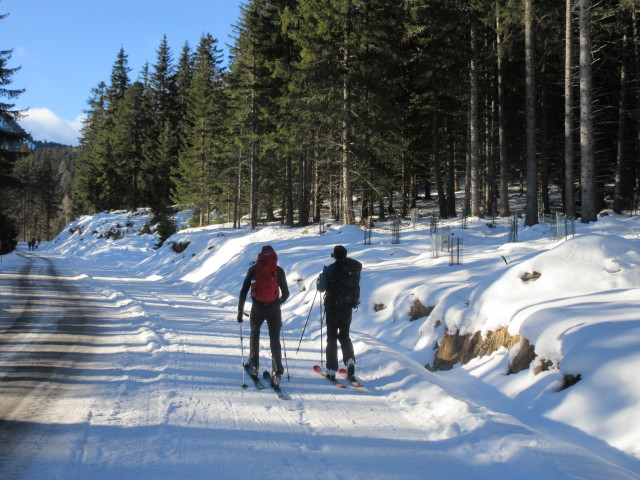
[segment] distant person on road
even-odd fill
[[[338,369],[338,362],[337,343],[340,342],[343,360],[346,367],[349,379],[354,379],[356,361],[353,346],[350,337],[350,327],[352,319],[352,310],[359,305],[359,283],[362,266],[358,261],[347,257],[347,249],[341,245],[336,245],[331,256],[336,260],[333,264],[324,267],[317,284],[318,291],[325,292],[324,302],[326,315],[327,338],[326,349],[326,374],[329,379],[334,380]]]
[[[284,270],[277,264],[278,256],[270,245],[264,245],[258,257],[257,262],[249,268],[241,289],[237,319],[239,323],[243,322],[244,309],[247,293],[251,291],[252,306],[250,316],[251,333],[250,338],[249,370],[252,376],[257,376],[259,371],[259,344],[261,327],[265,320],[268,326],[272,359],[272,366],[271,381],[275,387],[279,385],[283,371],[280,337],[282,323],[280,306],[289,298],[289,291]]]

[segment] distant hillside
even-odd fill
[[[52,169],[54,173],[58,191],[63,198],[66,195],[70,197],[76,162],[79,154],[79,148],[58,143],[35,141],[33,153],[34,158],[39,159],[47,154],[52,165]]]
[[[76,148],[69,145],[59,143],[55,142],[43,141],[32,140],[34,150],[43,149],[69,148]]]
[[[21,242],[39,235],[46,241],[54,236],[70,221],[71,211],[71,196],[75,167],[79,153],[79,148],[52,142],[35,141],[28,135],[26,140],[16,141],[15,145],[11,144],[7,149],[12,150],[18,155],[11,172],[11,184],[3,191],[2,200],[8,214],[16,223],[18,231],[18,238]],[[12,129],[12,133],[17,136],[22,127],[6,118],[0,124],[0,128]]]
[[[31,138],[19,124],[9,115],[4,112],[0,112],[0,131],[4,134],[1,136],[2,140],[2,144],[0,146],[3,150],[12,151],[16,151],[20,150],[25,142],[24,137],[27,137],[26,144],[31,146],[32,142]]]

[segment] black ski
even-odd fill
[[[362,391],[366,390],[363,384],[358,380],[357,380],[355,376],[349,376],[347,370],[343,368],[341,368],[338,372],[341,376],[348,380],[353,388],[358,391]]]
[[[272,376],[270,374],[267,370],[264,370],[263,374],[263,378],[267,381],[271,387],[276,393],[279,398],[283,400],[289,400],[289,398],[281,389],[279,385],[274,385],[271,381]]]
[[[246,372],[253,381],[253,382],[258,390],[262,390],[266,388],[265,387],[262,383],[257,375],[251,375],[249,365],[247,364],[246,363],[244,367]]]
[[[344,384],[339,382],[338,380],[334,379],[333,380],[328,377],[327,376],[325,371],[318,365],[314,365],[313,368],[314,372],[315,372],[327,380],[338,388],[348,388]]]

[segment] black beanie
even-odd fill
[[[263,246],[261,252],[272,251],[273,251],[273,250],[272,246],[268,245],[264,245],[266,246]]]
[[[336,260],[340,260],[346,258],[347,254],[347,251],[345,247],[341,245],[336,245],[334,248],[333,256]]]

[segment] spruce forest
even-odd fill
[[[540,212],[561,212],[590,223],[604,207],[619,212],[637,209],[640,178],[640,38],[637,0],[594,1],[590,0],[254,0],[243,3],[226,60],[217,39],[205,33],[196,46],[185,43],[180,52],[171,51],[166,36],[157,49],[155,59],[133,77],[125,47],[117,53],[110,77],[91,90],[74,173],[70,208],[74,215],[109,210],[151,207],[165,237],[173,230],[169,219],[175,207],[193,209],[192,226],[247,220],[253,229],[261,222],[279,220],[290,226],[319,222],[321,214],[348,224],[369,225],[373,218],[384,219],[391,211],[405,217],[420,198],[436,199],[440,218],[459,216],[522,215],[527,226],[537,223]],[[509,202],[514,186],[526,201],[525,211],[517,211]],[[464,189],[462,212],[454,196]]]

